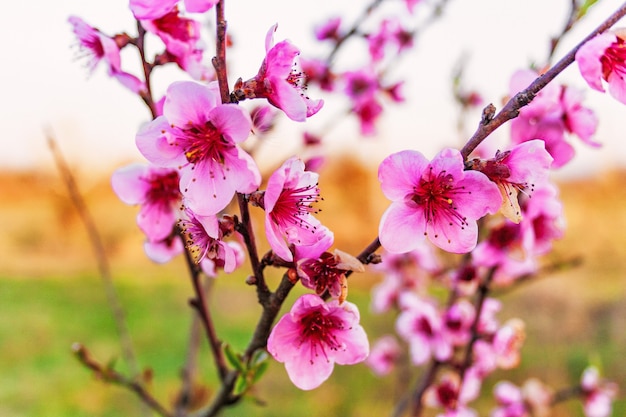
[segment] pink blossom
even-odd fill
[[[538,265],[535,254],[532,250],[528,250],[523,241],[531,239],[525,235],[523,224],[515,224],[506,218],[499,224],[493,225],[487,238],[480,242],[472,252],[473,263],[477,266],[487,268],[497,267],[493,277],[493,284],[500,286],[508,286],[519,278],[537,271]],[[533,223],[529,218],[521,222]]]
[[[510,150],[502,152],[497,151],[494,158],[486,160],[475,160],[470,161],[472,168],[481,172],[497,185],[503,200],[500,211],[506,217],[517,224],[523,219],[518,199],[518,192],[522,192],[529,197],[533,193],[535,186],[540,186],[547,181],[550,165],[553,159],[545,149],[544,141],[539,140],[532,140],[516,145]]]
[[[333,297],[337,297],[341,303],[346,298],[347,292],[347,281],[346,274],[348,271],[357,272],[364,272],[365,269],[362,263],[356,258],[344,252],[335,249],[334,253],[324,252],[317,258],[306,258],[297,260],[297,271],[302,283],[306,288],[313,289],[319,295],[323,295],[326,291]]]
[[[359,118],[362,135],[372,135],[376,133],[375,123],[383,111],[381,104],[377,101],[376,94],[380,88],[378,77],[372,68],[368,67],[355,71],[344,72],[343,77],[345,85],[344,90],[346,94],[352,101],[352,112]]]
[[[530,417],[524,401],[521,389],[510,382],[506,381],[499,381],[494,387],[494,396],[499,407],[492,411],[491,417]]]
[[[483,307],[481,311],[478,326],[478,332],[483,335],[493,335],[497,330],[499,326],[498,320],[496,318],[496,314],[501,310],[502,306],[501,302],[499,300],[492,298],[486,298],[483,303]]]
[[[372,68],[367,67],[360,70],[354,71],[348,71],[343,74],[343,77],[345,84],[344,90],[347,96],[355,103],[357,103],[371,100],[380,87],[378,77]]]
[[[130,0],[130,8],[134,15],[138,20],[157,19],[170,12],[180,0]],[[217,4],[219,0],[184,0],[185,8],[187,12],[197,13],[201,13],[205,12]]]
[[[162,116],[158,117],[143,128],[137,135],[136,139],[138,148],[148,160],[157,165],[168,167],[180,167],[181,178],[180,189],[185,198],[185,205],[198,215],[209,215],[216,214],[230,203],[235,192],[248,193],[255,191],[259,186],[261,179],[259,171],[253,159],[237,145],[248,137],[251,127],[249,115],[239,106],[232,104],[221,104],[216,82],[205,85],[187,81],[174,83],[168,88]]]
[[[497,364],[501,369],[510,369],[518,366],[520,359],[520,350],[525,338],[525,325],[520,319],[510,319],[498,330],[494,336],[492,343]]]
[[[554,393],[552,389],[544,384],[536,378],[527,379],[522,386],[522,394],[526,404],[530,410],[533,417],[548,417],[551,413],[551,409],[554,397]]]
[[[423,295],[426,293],[429,275],[439,272],[441,268],[441,263],[435,255],[433,248],[428,242],[423,241],[413,250],[406,253],[383,253],[381,263],[374,265],[373,269],[384,274],[383,281],[372,288],[372,310],[377,313],[382,313],[397,305],[399,296],[403,292],[408,291]]]
[[[325,91],[333,91],[335,88],[336,75],[331,70],[327,62],[320,59],[309,59],[301,58],[300,63],[303,73],[306,77],[306,83],[308,84],[313,83],[318,84],[321,89]]]
[[[388,86],[384,87],[383,91],[391,98],[391,100],[397,103],[401,103],[405,101],[405,97],[403,91],[404,81],[400,81]]]
[[[470,296],[475,293],[480,283],[480,277],[478,273],[477,266],[468,262],[452,272],[452,276],[451,277],[454,288],[461,296]],[[478,247],[474,250],[478,249]]]
[[[277,113],[276,109],[272,107],[267,105],[259,106],[253,108],[250,113],[251,119],[253,124],[252,129],[255,134],[260,136],[268,133],[274,128],[276,120]]]
[[[418,151],[403,151],[387,157],[380,165],[378,175],[384,195],[393,202],[383,215],[379,229],[379,235],[382,246],[390,252],[407,252],[415,248],[426,235],[433,244],[449,252],[462,253],[471,251],[476,245],[478,230],[476,220],[489,213],[495,213],[500,207],[502,200],[497,186],[481,173],[474,171],[464,171],[463,160],[458,150],[444,149],[430,162]]]
[[[471,328],[476,314],[474,306],[469,301],[464,299],[460,299],[449,307],[444,313],[443,318],[444,331],[446,332],[446,337],[453,345],[458,346],[466,344],[471,339]]]
[[[185,250],[184,245],[181,239],[178,235],[172,234],[160,240],[146,240],[144,243],[144,250],[146,254],[153,262],[160,263],[165,263],[170,261],[175,257],[182,253]]]
[[[369,100],[358,101],[352,110],[357,116],[360,122],[360,131],[365,136],[370,136],[376,134],[376,129],[375,122],[377,121],[383,110],[382,106],[373,97]]]
[[[598,35],[584,44],[577,52],[575,58],[582,76],[591,88],[603,92],[605,91],[602,81],[603,79],[608,85],[608,91],[614,98],[626,105],[626,81],[623,79],[626,74],[626,32],[622,29]]]
[[[551,250],[553,241],[564,236],[565,222],[562,204],[558,197],[558,189],[552,184],[546,183],[539,189],[537,189],[531,198],[526,198],[522,203],[525,218],[520,224],[523,236],[523,244],[525,251],[537,255],[543,255],[547,253]]]
[[[159,18],[148,20],[141,20],[142,26],[148,31],[158,36],[164,42],[166,49],[165,58],[161,56],[161,60],[166,59],[166,62],[172,61],[177,63],[182,69],[186,71],[195,79],[202,80],[206,80],[212,77],[212,73],[207,67],[202,64],[202,57],[203,53],[201,39],[200,41],[201,22],[181,16],[176,6],[170,11]]]
[[[494,394],[498,407],[492,411],[491,417],[546,417],[550,415],[550,407],[552,406],[553,394],[551,390],[539,381],[535,379],[530,379],[525,381],[522,387],[518,387],[512,383],[507,381],[500,381],[494,387]]]
[[[113,173],[111,181],[113,190],[124,203],[133,205],[140,204],[141,208],[137,216],[137,223],[139,227],[146,235],[149,241],[161,241],[171,234],[179,216],[178,209],[181,203],[181,195],[179,189],[179,175],[177,170],[169,168],[162,168],[140,164],[133,164],[117,170]]]
[[[282,41],[277,44],[273,45],[273,35],[278,25],[274,24],[270,29],[266,37],[266,55],[256,76],[248,81],[243,82],[239,81],[235,86],[235,96],[240,99],[251,98],[266,98],[269,103],[282,110],[292,120],[302,122],[317,113],[323,105],[323,100],[313,100],[308,97],[306,90],[306,74],[301,70],[298,57],[300,53],[299,49],[287,40]]]
[[[126,38],[120,37],[115,39],[105,35],[96,28],[89,25],[79,17],[71,16],[68,20],[73,27],[73,30],[78,40],[78,46],[82,54],[89,59],[87,66],[92,72],[100,62],[104,62],[107,66],[107,71],[109,75],[115,78],[123,85],[134,93],[138,94],[145,90],[145,84],[132,74],[122,71],[121,66],[120,46],[116,40],[125,45],[127,42]]]
[[[469,392],[465,388],[465,384],[462,385],[459,375],[455,372],[445,372],[436,383],[429,386],[424,393],[423,400],[424,405],[431,407],[443,408],[445,412],[438,414],[438,417],[476,417],[478,416],[474,410],[468,408],[466,404],[475,398],[468,396]]]
[[[584,91],[570,87],[563,87],[563,91],[561,97],[561,105],[564,112],[563,119],[566,131],[567,131],[577,136],[586,144],[593,147],[598,147],[602,145],[598,142],[593,140],[592,137],[596,131],[598,123],[598,119],[595,113],[590,109],[583,106]]]
[[[586,417],[607,417],[611,415],[612,409],[612,402],[617,394],[617,385],[611,382],[601,381],[598,369],[593,366],[585,368],[581,378],[581,386],[583,399],[584,411]]]
[[[166,47],[167,51],[177,56],[183,56],[200,41],[201,22],[181,16],[181,15],[176,7],[166,14],[156,19],[150,20],[142,20],[141,23],[146,30],[156,35],[162,40]]]
[[[341,23],[341,17],[335,17],[331,18],[323,24],[315,27],[314,32],[316,39],[321,41],[326,40],[338,40],[342,36],[339,30]]]
[[[416,365],[421,365],[428,361],[432,356],[439,360],[445,360],[451,357],[452,353],[452,346],[445,333],[441,316],[434,304],[426,300],[408,293],[403,293],[400,302],[403,311],[398,317],[396,323],[396,330],[401,337],[409,343],[412,362]]]
[[[263,202],[266,214],[265,218],[266,234],[270,246],[276,255],[287,261],[293,261],[293,255],[289,246],[294,244],[297,252],[305,247],[318,247],[322,250],[314,250],[314,254],[299,254],[298,258],[316,258],[332,244],[332,233],[310,214],[317,211],[312,205],[320,200],[320,191],[318,187],[318,174],[304,170],[304,163],[300,159],[293,157],[288,160],[270,176],[265,193]]]
[[[421,0],[405,0],[406,5],[410,13],[413,14],[414,12],[415,6],[421,2]]]
[[[385,54],[385,50],[390,46],[395,46],[398,53],[413,46],[413,34],[403,28],[400,19],[396,18],[385,19],[381,21],[380,26],[377,32],[366,35],[368,41],[369,51],[374,63],[383,59]]]
[[[237,253],[236,245],[232,246],[223,240],[229,233],[228,229],[225,229],[215,215],[203,216],[198,215],[187,209],[185,212],[186,218],[180,221],[180,226],[187,239],[186,245],[195,262],[200,263],[206,259],[211,260],[215,266],[222,266],[225,273],[232,273],[241,263],[241,258]]]
[[[579,136],[586,144],[596,147],[600,145],[590,138],[595,133],[597,125],[597,118],[593,112],[582,105],[583,93],[571,87],[550,83],[539,92],[531,102],[520,110],[519,116],[511,121],[511,135],[513,143],[517,144],[531,140],[540,139],[544,141],[546,149],[554,159],[552,167],[557,168],[563,166],[572,159],[575,153],[574,148],[565,140],[567,132]],[[510,94],[513,95],[527,87],[539,75],[529,69],[515,72],[510,81]]]
[[[365,331],[359,323],[360,315],[356,306],[348,301],[340,304],[336,300],[325,303],[321,297],[313,294],[305,294],[296,300],[290,312],[282,317],[274,327],[267,341],[268,352],[278,361],[284,363],[290,379],[298,388],[305,390],[315,389],[331,375],[335,363],[342,365],[356,364],[365,360],[369,353],[369,344]]]
[[[367,366],[378,376],[382,376],[390,374],[401,355],[401,349],[397,339],[389,334],[378,339],[373,345],[370,354],[366,360]]]

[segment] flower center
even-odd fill
[[[346,271],[337,268],[337,262],[334,255],[325,251],[321,256],[319,260],[314,260],[311,262],[305,262],[302,266],[302,268],[308,277],[311,277],[315,284],[316,294],[321,294],[328,289],[332,293],[331,289],[338,283],[342,274],[345,274]]]
[[[192,165],[201,161],[213,161],[223,165],[224,161],[224,154],[235,146],[228,141],[212,123],[209,121],[202,125],[193,125],[186,129],[178,129],[181,131],[176,135],[178,144],[183,147],[187,159]]]
[[[465,217],[458,213],[458,208],[454,202],[454,195],[464,191],[464,187],[455,187],[453,176],[444,170],[434,175],[432,166],[430,167],[427,176],[421,178],[418,186],[414,186],[414,193],[410,199],[424,209],[427,223],[431,223],[438,219],[446,220],[450,225],[459,224],[462,228],[468,224]]]
[[[283,189],[270,215],[273,221],[282,227],[286,227],[290,225],[294,225],[300,228],[310,229],[313,234],[316,230],[316,226],[312,226],[308,223],[307,219],[310,214],[315,214],[319,212],[312,205],[320,200],[320,191],[316,183],[315,185],[308,185],[298,188],[287,188]]]
[[[208,235],[203,225],[195,217],[191,216],[189,220],[181,220],[179,224],[186,238],[186,246],[189,250],[190,253],[196,264],[198,264],[205,258],[211,259],[215,260],[219,255],[220,245],[220,241]]]
[[[518,224],[514,224],[506,223],[506,224],[492,231],[489,237],[489,243],[493,246],[497,248],[502,249],[509,247],[518,239],[520,232],[520,228]]]
[[[607,82],[611,73],[615,73],[622,78],[626,75],[626,44],[623,39],[617,37],[617,40],[611,46],[606,49],[604,54],[600,59],[602,66],[603,79]]]
[[[458,391],[456,387],[452,383],[445,381],[438,386],[436,391],[438,399],[441,405],[445,408],[451,408],[455,407],[458,395]]]
[[[199,37],[197,33],[196,34],[195,28],[191,20],[180,17],[176,8],[162,17],[153,21],[153,23],[159,31],[169,34],[175,39],[187,43]]]
[[[300,343],[308,342],[311,346],[311,363],[315,357],[320,356],[320,352],[326,358],[326,349],[335,350],[339,350],[344,345],[337,340],[336,332],[344,329],[342,321],[335,317],[326,315],[318,309],[301,318],[300,322],[301,328],[301,336]]]
[[[416,329],[415,330],[419,333],[424,334],[430,337],[434,335],[434,333],[433,329],[429,320],[424,317],[420,317],[415,324]]]
[[[166,174],[153,174],[147,178],[143,178],[144,181],[148,182],[149,186],[146,196],[148,203],[156,205],[162,208],[167,208],[179,200],[180,196],[179,185],[179,175],[175,170]]]

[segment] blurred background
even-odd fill
[[[182,258],[161,266],[148,261],[142,250],[143,237],[135,225],[136,208],[123,205],[110,190],[109,177],[114,168],[142,159],[134,145],[135,132],[150,116],[142,103],[108,77],[101,67],[90,76],[75,48],[68,17],[75,14],[109,34],[136,30],[125,1],[93,2],[74,1],[11,3],[0,18],[3,47],[0,120],[4,129],[0,161],[0,416],[107,416],[138,415],[141,408],[131,392],[100,382],[74,359],[70,348],[74,342],[84,343],[98,360],[117,361],[119,369],[125,370],[115,326],[86,233],[46,145],[45,132],[51,132],[66,157],[101,234],[141,367],[153,369],[152,392],[166,404],[174,401],[187,348],[192,312],[186,301],[193,295]],[[546,57],[549,38],[561,30],[570,1],[477,0],[472,2],[451,1],[442,18],[420,36],[416,49],[392,70],[406,82],[407,105],[389,106],[374,138],[359,138],[357,122],[349,117],[337,124],[333,119],[345,103],[329,101],[326,109],[307,122],[307,129],[334,124],[324,137],[330,155],[321,172],[320,186],[325,199],[319,219],[336,233],[335,247],[356,254],[376,236],[379,218],[388,203],[379,190],[375,167],[387,154],[402,149],[418,149],[431,158],[443,146],[460,146],[476,124],[480,113],[468,115],[467,134],[458,131],[451,87],[452,70],[461,57],[466,57],[465,83],[499,108],[512,72]],[[574,161],[553,176],[560,185],[567,222],[566,236],[555,245],[555,258],[582,257],[582,265],[552,273],[504,295],[505,307],[499,318],[519,317],[527,323],[527,335],[521,367],[488,380],[507,379],[519,384],[531,375],[558,389],[576,383],[589,361],[600,365],[604,376],[623,385],[613,415],[625,415],[626,351],[626,210],[624,122],[626,108],[608,96],[588,90],[585,104],[597,112],[601,122],[595,139],[604,145],[598,150],[575,144],[578,153]],[[267,407],[250,400],[224,414],[228,416],[344,415],[349,416],[387,415],[405,387],[396,374],[379,380],[365,366],[337,367],[331,379],[314,392],[300,392],[289,383],[282,365],[273,362],[267,376],[254,393]],[[312,26],[339,14],[349,22],[357,15],[354,3],[322,0],[295,12],[292,2],[278,0],[267,2],[228,2],[226,12],[234,42],[231,79],[254,76],[263,57],[265,32],[278,21],[277,40],[289,38],[307,54],[325,53],[312,37]],[[246,345],[259,310],[254,292],[244,284],[246,271],[218,278],[211,299],[220,335],[238,349]],[[369,292],[380,277],[365,273],[350,281],[350,298],[361,310],[363,323],[371,339],[390,331],[394,317],[373,315],[369,309]],[[262,147],[268,167],[297,151],[302,128],[284,119]],[[582,23],[564,39],[555,56],[563,54],[621,3],[613,0],[600,0]],[[215,378],[207,348],[203,343],[200,358],[201,380],[210,384]],[[162,93],[170,81],[184,77],[181,72],[167,71],[155,74],[155,88]],[[554,416],[583,416],[579,403],[571,402],[555,407]],[[577,68],[571,66],[557,80],[584,87]],[[489,390],[477,406],[486,411],[492,404]],[[494,136],[507,136],[504,127]]]

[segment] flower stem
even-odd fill
[[[136,41],[134,43],[138,50],[140,55],[146,88],[146,92],[141,94],[140,96],[146,105],[147,105],[153,119],[155,119],[158,115],[158,114],[154,100],[152,96],[151,85],[151,80],[150,78],[152,70],[152,64],[148,63],[145,56],[145,35],[146,31],[141,24],[139,20],[137,20],[137,25],[138,35]]]
[[[189,270],[195,295],[195,297],[189,301],[190,305],[197,311],[203,325],[213,356],[216,367],[221,380],[223,381],[228,371],[223,353],[221,348],[222,344],[217,335],[213,322],[212,316],[207,304],[205,292],[201,283],[201,274],[200,269],[193,259],[188,249],[186,247],[184,253]],[[179,236],[184,240],[183,232],[179,229]]]
[[[230,102],[230,98],[226,66],[226,33],[227,23],[225,19],[225,0],[221,0],[215,5],[216,15],[216,56],[212,58],[212,63],[215,69],[221,96],[222,103],[226,103]]]

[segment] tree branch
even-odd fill
[[[227,23],[225,19],[225,0],[221,0],[215,5],[216,15],[216,56],[212,58],[212,63],[216,71],[216,74],[219,86],[222,103],[226,103],[230,102],[229,86],[228,84],[226,64],[226,33]]]
[[[489,120],[480,123],[476,131],[466,144],[461,150],[461,154],[465,160],[487,136],[503,124],[519,115],[519,110],[531,102],[539,91],[542,89],[575,60],[575,56],[580,47],[592,38],[604,32],[614,25],[618,20],[626,14],[626,2],[619,8],[612,15],[603,22],[582,41],[571,50],[559,61],[545,73],[541,75],[526,88],[518,93],[507,102],[499,113]]]

